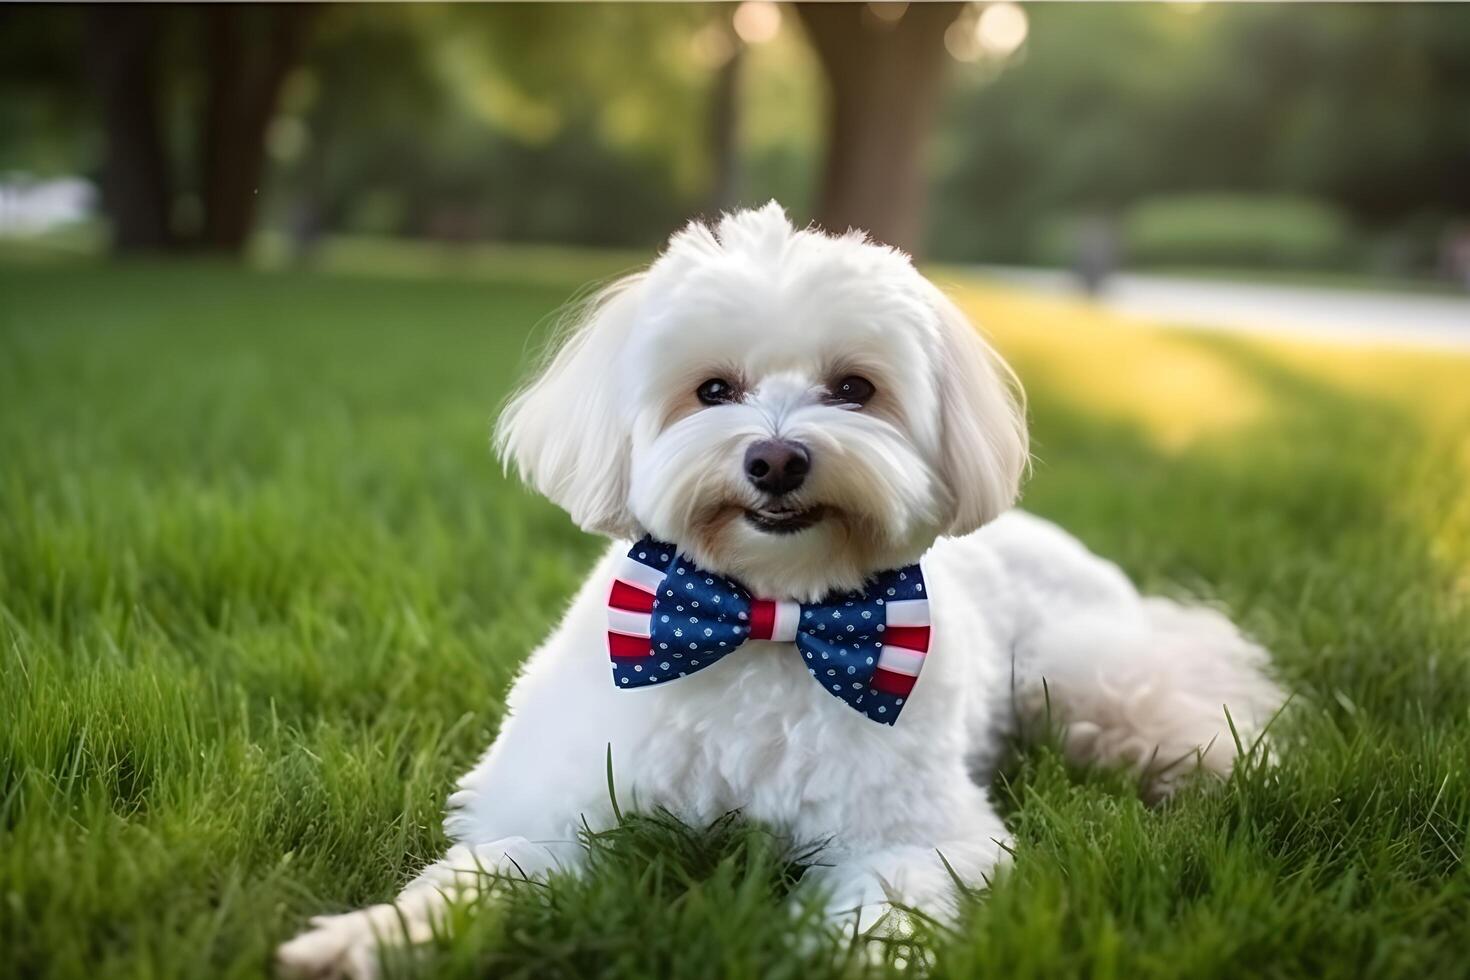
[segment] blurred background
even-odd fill
[[[218,253],[264,263],[305,263],[332,249],[414,240],[445,244],[541,243],[628,248],[645,253],[689,216],[777,197],[798,218],[839,230],[853,224],[932,261],[1057,270],[1095,290],[1118,268],[1445,291],[1470,289],[1470,7],[1460,5],[966,4],[780,4],[753,0],[731,5],[6,6],[0,13],[0,236],[69,251]]]

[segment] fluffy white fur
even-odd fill
[[[955,885],[940,856],[969,884],[980,886],[1005,852],[1006,830],[986,797],[987,773],[1010,727],[1050,719],[1065,726],[1065,746],[1079,759],[1136,766],[1157,796],[1194,768],[1228,774],[1236,755],[1224,707],[1249,741],[1283,703],[1263,652],[1217,612],[1140,596],[1121,572],[1048,522],[1011,510],[1028,457],[1024,417],[1010,373],[958,310],[900,254],[852,234],[836,237],[794,228],[775,204],[681,230],[650,269],[603,292],[541,374],[506,407],[496,439],[508,463],[584,528],[614,537],[555,632],[530,658],[510,693],[503,731],[451,798],[446,828],[456,845],[389,905],[313,920],[313,929],[280,948],[279,963],[298,976],[373,975],[380,943],[426,938],[450,902],[480,888],[478,869],[517,874],[579,869],[578,831],[612,822],[604,764],[610,746],[623,808],[666,808],[696,824],[736,808],[804,843],[830,840],[822,861],[802,882],[864,930],[897,901],[945,918],[954,912]],[[758,642],[679,682],[630,691],[613,687],[605,647],[605,606],[613,561],[645,530],[767,597],[809,600],[922,556],[935,632],[926,668],[896,727],[875,724],[819,689],[790,645]],[[807,445],[812,469],[795,500],[828,514],[815,527],[785,536],[760,531],[742,516],[763,501],[744,475],[741,459],[752,441],[780,436]],[[832,404],[827,388],[850,373],[871,379],[879,393],[864,407]],[[739,383],[741,402],[705,408],[693,396],[698,384],[715,375]]]

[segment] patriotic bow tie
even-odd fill
[[[673,546],[646,537],[634,545],[616,571],[610,590],[608,645],[616,685],[629,688],[665,683],[713,665],[750,639],[793,642],[813,678],[826,690],[874,721],[893,725],[920,672],[929,646],[930,621],[922,571],[916,564],[878,574],[862,591],[834,593],[816,604],[757,599],[733,580],[699,569]]]

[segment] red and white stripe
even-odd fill
[[[752,603],[750,618],[750,638],[755,639],[790,642],[796,639],[801,610],[797,602],[755,599]]]
[[[651,657],[651,624],[653,605],[657,589],[663,578],[663,572],[625,556],[615,572],[608,599],[608,644],[610,656],[617,659]]]
[[[882,647],[871,684],[875,690],[904,697],[910,693],[923,666],[930,644],[930,618],[928,601],[924,599],[890,601],[885,604],[886,623],[882,638]]]

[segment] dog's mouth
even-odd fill
[[[764,533],[783,535],[798,533],[815,525],[825,516],[825,508],[817,506],[806,509],[774,507],[744,510],[744,515],[748,524]]]

